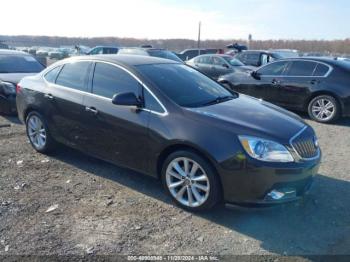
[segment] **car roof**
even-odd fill
[[[123,47],[119,49],[133,49],[137,50],[138,49],[147,51],[149,50],[153,50],[166,51],[170,51],[163,48],[159,48],[147,47]]]
[[[222,57],[226,57],[234,59],[235,58],[230,55],[224,54],[203,54],[195,57],[193,58],[195,58],[207,56],[211,56]]]
[[[72,57],[62,61],[67,61],[72,60],[70,61],[79,60],[87,60],[102,61],[114,63],[130,67],[141,65],[152,64],[180,64],[180,63],[172,60],[155,57],[150,56],[132,55],[124,55],[111,54],[107,54],[103,55],[83,56]]]
[[[288,58],[277,60],[280,61],[293,61],[297,60],[302,61],[313,61],[326,63],[334,65],[339,65],[341,60],[337,60],[336,58],[332,57],[315,57],[309,56],[311,57],[302,57]]]
[[[25,55],[29,56],[31,55],[25,52],[16,50],[0,49],[0,55]]]

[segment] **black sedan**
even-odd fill
[[[198,210],[211,208],[223,198],[226,203],[259,204],[269,204],[285,202],[300,198],[309,188],[318,170],[321,154],[314,131],[297,116],[271,104],[254,99],[247,96],[229,92],[219,84],[196,70],[183,64],[164,59],[140,56],[105,55],[99,56],[73,58],[56,63],[39,75],[23,79],[18,85],[17,104],[20,119],[26,124],[28,138],[35,150],[44,153],[54,149],[56,143],[61,143],[116,164],[136,170],[161,179],[166,189],[177,204],[190,210]]]
[[[16,112],[15,95],[16,97],[16,85],[23,77],[37,73],[43,70],[44,66],[37,61],[34,57],[26,53],[20,51],[8,50],[0,50],[0,113],[7,114],[15,114]]]
[[[350,116],[350,63],[342,60],[327,58],[299,58],[297,59],[286,59],[268,64],[249,74],[239,73],[232,74],[221,77],[218,81],[222,83],[233,90],[259,98],[278,105],[292,110],[308,112],[309,116],[316,121],[326,123],[334,121],[341,116]]]
[[[227,74],[239,71],[249,72],[253,71],[257,68],[253,66],[245,66],[243,63],[229,55],[219,55],[213,54],[215,55],[201,55],[194,58],[185,63],[195,68],[214,79],[216,79],[221,76]]]

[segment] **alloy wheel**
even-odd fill
[[[325,98],[321,98],[317,100],[312,104],[312,113],[315,118],[321,121],[327,121],[333,118],[333,117],[336,112],[336,108],[333,102]]]
[[[35,115],[31,115],[33,116],[30,116],[27,123],[28,133],[29,138],[32,143],[36,149],[42,149],[46,146],[47,136],[45,127],[43,123],[39,117]]]
[[[210,186],[209,179],[206,173],[202,167],[195,161],[189,158],[185,157],[180,157],[172,160],[168,165],[166,172],[166,183],[169,190],[172,196],[180,203],[185,206],[190,207],[199,207],[205,203],[209,196],[210,190]]]

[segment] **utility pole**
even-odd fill
[[[198,40],[197,44],[198,50],[198,55],[200,55],[200,44],[201,30],[201,21],[199,21],[198,36]]]

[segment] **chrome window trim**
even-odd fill
[[[257,72],[265,67],[275,63],[282,62],[289,62],[300,61],[309,62],[313,62],[317,64],[322,64],[328,67],[329,69],[327,73],[325,75],[321,76],[293,76],[281,74],[282,75],[262,75],[260,76],[267,77],[282,77],[287,78],[291,77],[306,78],[314,77],[319,78],[327,78],[333,70],[334,69],[333,66],[330,65],[324,62],[319,61],[315,60],[301,59],[294,58],[296,59],[280,60],[278,60],[268,63],[257,70]],[[284,73],[286,69],[284,69],[283,73]],[[314,72],[316,69],[315,67]]]
[[[127,69],[122,66],[107,61],[96,59],[77,59],[72,61],[68,61],[65,63],[63,62],[58,65],[57,65],[51,69],[47,70],[48,72],[52,70],[58,66],[63,66],[68,63],[81,62],[95,62],[95,63],[99,62],[107,64],[114,66],[123,70],[133,77],[136,81],[152,95],[159,104],[164,111],[165,112],[160,112],[151,110],[146,108],[140,108],[140,110],[152,113],[157,115],[164,116],[168,115],[168,112],[166,108],[161,102],[155,94],[150,90],[148,86],[144,83],[134,74]],[[41,76],[43,80],[44,80],[46,84],[53,85],[56,87],[72,90],[78,93],[80,93],[84,95],[88,95],[103,99],[110,102],[112,101],[112,99],[102,96],[94,94],[91,92],[78,90],[73,88],[68,87],[56,84],[57,83],[51,83],[46,80],[44,76],[45,76],[46,72],[42,72]]]
[[[317,159],[320,157],[320,148],[318,147],[317,151],[317,155],[315,157],[309,158],[305,158],[301,157],[293,145],[293,141],[308,128],[308,126],[304,126],[301,130],[294,135],[289,141],[289,143],[295,154],[296,154],[299,159],[300,160],[304,160],[309,161]]]

